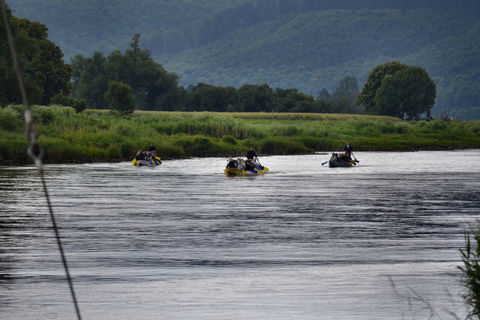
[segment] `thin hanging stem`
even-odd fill
[[[4,0],[0,0],[3,21],[11,54],[13,65],[25,110],[26,135],[30,143],[28,153],[35,163],[39,173],[44,192],[58,247],[69,286],[73,302],[78,320],[81,320],[81,315],[75,292],[63,248],[58,228],[56,222],[55,217],[50,199],[46,182],[44,176],[44,171],[41,156],[41,149],[37,142],[38,136],[38,132],[35,127],[33,121],[30,108],[28,103],[26,91],[21,74],[15,49],[8,16]]]

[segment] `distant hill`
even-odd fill
[[[88,0],[76,1],[54,0],[6,0],[7,4],[11,7],[15,16],[20,17],[26,17],[34,21],[38,21],[48,26],[50,38],[61,47],[66,57],[70,58],[77,54],[91,55],[95,51],[109,53],[114,50],[122,50],[126,48],[132,36],[136,33],[141,33],[144,46],[150,49],[155,53],[174,53],[193,46],[196,41],[191,35],[193,29],[205,19],[237,4],[243,0],[114,0]]]
[[[437,102],[433,111],[436,116],[446,109],[480,107],[480,1],[472,0],[449,1],[443,0],[253,0],[162,0],[72,1],[67,7],[64,0],[9,0],[15,15],[42,22],[49,27],[51,39],[60,46],[68,58],[78,53],[89,55],[95,50],[107,53],[116,49],[124,50],[133,34],[138,32],[142,34],[142,46],[151,50],[153,55],[168,71],[178,73],[182,85],[204,83],[239,86],[248,83],[267,83],[273,87],[293,87],[316,96],[322,88],[333,90],[344,76],[354,75],[362,86],[369,73],[376,65],[394,60],[424,67],[437,84]]]

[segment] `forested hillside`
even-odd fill
[[[76,1],[54,0],[6,0],[7,4],[12,8],[14,15],[41,22],[49,27],[49,35],[62,49],[66,57],[70,58],[77,54],[89,55],[96,51],[108,53],[114,50],[122,50],[126,48],[132,36],[137,33],[141,33],[144,45],[157,54],[172,53],[194,46],[197,40],[193,38],[194,28],[203,20],[241,2],[242,0],[139,0],[134,1],[128,0],[90,0]]]
[[[169,71],[179,74],[180,84],[187,85],[202,82],[221,86],[268,83],[271,87],[296,88],[305,93],[317,95],[323,87],[332,91],[345,76],[355,76],[362,87],[368,74],[376,65],[393,60],[425,68],[437,85],[437,99],[433,114],[438,116],[447,109],[454,115],[456,109],[464,109],[459,114],[473,114],[464,111],[480,107],[480,1],[472,0],[451,1],[441,0],[200,0],[157,1],[151,0],[117,0],[114,5],[104,0],[73,1],[67,7],[63,0],[9,0],[16,15],[40,21],[48,26],[50,38],[58,44],[68,58],[78,53],[89,54],[96,50],[108,53],[116,49],[123,51],[134,33],[142,33],[142,47],[150,49],[153,57]]]
[[[404,12],[397,10],[354,11],[350,10],[323,11],[283,17],[242,30],[202,48],[183,52],[167,63],[166,68],[180,74],[181,83],[205,82],[238,86],[245,83],[268,83],[273,86],[298,88],[304,92],[316,95],[324,87],[330,90],[337,85],[341,77],[348,75],[356,76],[362,85],[373,67],[381,63],[394,60],[404,63],[424,67],[438,84],[436,114],[446,108],[471,107],[480,105],[480,21],[478,16],[455,11],[419,9]]]

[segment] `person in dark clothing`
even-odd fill
[[[228,164],[227,163],[227,168],[238,168],[238,161],[231,158],[230,157]]]
[[[251,160],[258,159],[256,152],[255,152],[253,147],[251,146],[248,152],[246,158],[247,156],[247,159]]]
[[[152,144],[151,143],[147,150],[153,157],[156,157],[157,155],[155,146]]]
[[[346,144],[344,151],[345,149],[345,156],[349,158],[350,160],[352,155],[353,149],[349,143],[348,140]]]
[[[263,170],[264,168],[260,163],[258,159],[258,157],[255,151],[254,150],[253,146],[251,146],[247,154],[247,158],[246,162],[247,170],[252,170],[256,167],[260,168]]]

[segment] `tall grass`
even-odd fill
[[[193,156],[234,156],[244,154],[252,144],[260,154],[299,154],[343,149],[345,142],[349,140],[356,150],[408,150],[431,149],[480,148],[480,122],[468,122],[437,120],[429,121],[407,122],[391,117],[352,115],[302,114],[180,112],[137,112],[126,118],[116,117],[104,110],[88,110],[77,114],[72,108],[57,106],[33,106],[33,117],[41,135],[40,140],[45,162],[80,162],[129,160],[138,151],[153,143],[162,158],[177,158]],[[24,137],[23,106],[8,106],[0,110],[0,163],[24,163],[28,161],[26,154],[27,141]]]
[[[480,319],[480,228],[477,224],[477,228],[473,230],[465,235],[465,248],[460,250],[463,265],[458,267],[461,272],[461,282],[465,290],[463,297],[469,311],[467,319]],[[470,241],[472,236],[474,241]]]

